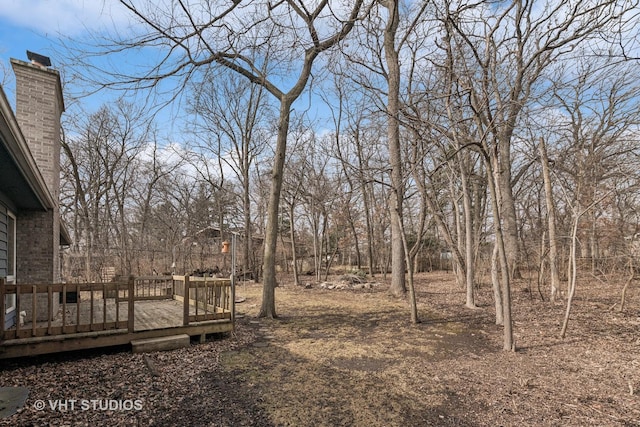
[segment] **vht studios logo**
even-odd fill
[[[36,400],[33,405],[36,410],[48,410],[60,412],[73,411],[80,410],[85,411],[89,410],[102,411],[137,411],[142,410],[143,406],[142,400],[135,400],[129,399],[125,400],[103,399],[52,399],[48,400]]]

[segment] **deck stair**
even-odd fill
[[[132,349],[133,353],[139,353],[170,350],[187,347],[190,345],[190,336],[186,334],[180,334],[178,335],[174,335],[152,338],[140,339],[131,341]]]

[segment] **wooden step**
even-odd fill
[[[186,334],[182,334],[178,335],[174,335],[154,338],[140,339],[131,341],[132,349],[133,353],[140,353],[147,352],[171,350],[186,347],[190,345],[190,336]]]

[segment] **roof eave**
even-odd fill
[[[8,135],[4,135],[5,146],[16,166],[38,199],[44,210],[53,209],[56,205],[43,177],[40,172],[23,135],[19,127],[12,109],[1,86],[0,89],[0,112],[2,119],[8,128],[0,127],[0,131],[4,132],[8,131]]]

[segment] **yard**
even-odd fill
[[[4,361],[0,373],[0,386],[25,386],[31,390],[24,408],[0,424],[13,426],[44,425],[342,426],[556,426],[640,426],[640,292],[636,283],[630,290],[625,313],[616,311],[622,285],[606,285],[594,279],[579,283],[566,340],[559,339],[564,304],[550,305],[529,292],[527,282],[516,283],[513,293],[517,353],[502,351],[502,328],[495,325],[490,287],[486,283],[479,286],[479,310],[464,308],[464,294],[453,282],[453,276],[444,272],[417,276],[421,325],[410,325],[408,303],[390,298],[382,281],[368,289],[325,289],[314,283],[311,288],[295,287],[283,279],[276,295],[279,320],[256,319],[261,297],[261,285],[250,283],[238,285],[237,295],[245,299],[236,309],[246,315],[238,320],[235,334],[177,351],[134,355],[126,348],[46,356],[19,361]]]

